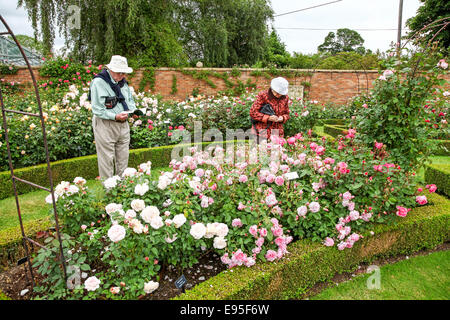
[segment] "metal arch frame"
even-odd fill
[[[36,97],[37,104],[39,109],[39,113],[33,113],[7,109],[5,107],[2,93],[0,87],[0,99],[3,121],[3,125],[8,154],[9,165],[16,203],[16,206],[22,234],[22,240],[26,254],[26,258],[31,278],[32,289],[35,285],[33,272],[28,245],[28,242],[43,248],[48,249],[26,236],[23,224],[18,195],[16,187],[16,181],[28,184],[34,187],[42,189],[50,192],[52,201],[57,237],[59,241],[60,258],[65,280],[67,280],[67,272],[61,237],[55,198],[52,174],[49,157],[47,138],[43,114],[38,87],[35,77],[30,64],[24,51],[14,34],[2,16],[0,14],[0,19],[1,21],[8,31],[6,32],[0,32],[0,35],[11,35],[15,43],[19,49],[26,64],[32,79]],[[14,169],[11,154],[6,117],[7,112],[32,116],[39,118],[43,135],[43,140],[46,157],[47,169],[50,186],[50,188],[46,188],[44,187],[17,177],[14,173]]]

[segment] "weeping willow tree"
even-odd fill
[[[85,61],[91,59],[96,63],[106,63],[113,54],[123,55],[141,66],[180,66],[200,60],[207,66],[227,67],[236,64],[252,64],[263,56],[267,48],[268,31],[267,22],[273,18],[273,13],[268,0],[19,0],[17,5],[25,7],[31,20],[36,40],[39,34],[48,54],[52,50],[56,26],[65,38],[66,51],[69,56],[79,61]]]
[[[51,52],[55,35],[55,27],[59,28],[65,39],[66,48],[70,56],[79,61],[93,60],[97,63],[106,63],[114,53],[137,59],[146,65],[161,66],[175,66],[185,63],[183,49],[178,40],[178,25],[174,19],[173,11],[176,0],[19,0],[18,6],[24,6],[32,22],[36,39],[40,33],[47,53]]]
[[[260,59],[265,53],[268,47],[268,22],[273,19],[273,13],[268,0],[178,0],[177,19],[181,29],[180,40],[183,44],[184,49],[191,62],[203,61],[205,66],[229,67],[235,64],[252,64]]]

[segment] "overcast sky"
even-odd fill
[[[317,52],[317,47],[322,44],[327,34],[340,28],[349,28],[357,31],[365,41],[364,45],[367,49],[385,51],[389,48],[390,43],[397,40],[397,31],[399,7],[399,0],[343,0],[311,9],[275,17],[273,25],[289,52],[300,52],[305,54]],[[0,0],[0,12],[15,34],[24,34],[33,36],[33,30],[26,12],[23,8],[17,9],[17,0]],[[272,7],[276,15],[328,3],[336,0],[271,0]],[[402,35],[405,35],[405,23],[407,19],[415,15],[421,4],[419,0],[403,0]],[[64,40],[57,36],[54,47],[59,48],[64,45]],[[359,29],[395,29],[389,30],[367,31]],[[302,30],[304,29],[326,29],[324,30]],[[286,28],[302,28],[300,29],[284,29]],[[0,30],[4,30],[2,25]]]

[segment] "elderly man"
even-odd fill
[[[94,78],[91,82],[89,96],[92,104],[93,120],[93,129],[98,161],[99,174],[101,179],[106,179],[114,175],[122,175],[123,171],[128,167],[130,134],[130,128],[127,120],[129,115],[133,116],[136,120],[137,116],[133,114],[136,108],[131,91],[125,78],[125,74],[131,73],[133,69],[129,67],[125,57],[114,55],[111,59],[110,63],[98,74]]]

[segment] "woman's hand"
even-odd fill
[[[272,116],[269,116],[268,120],[274,122],[280,122],[278,121],[279,117],[275,115],[270,115]]]

